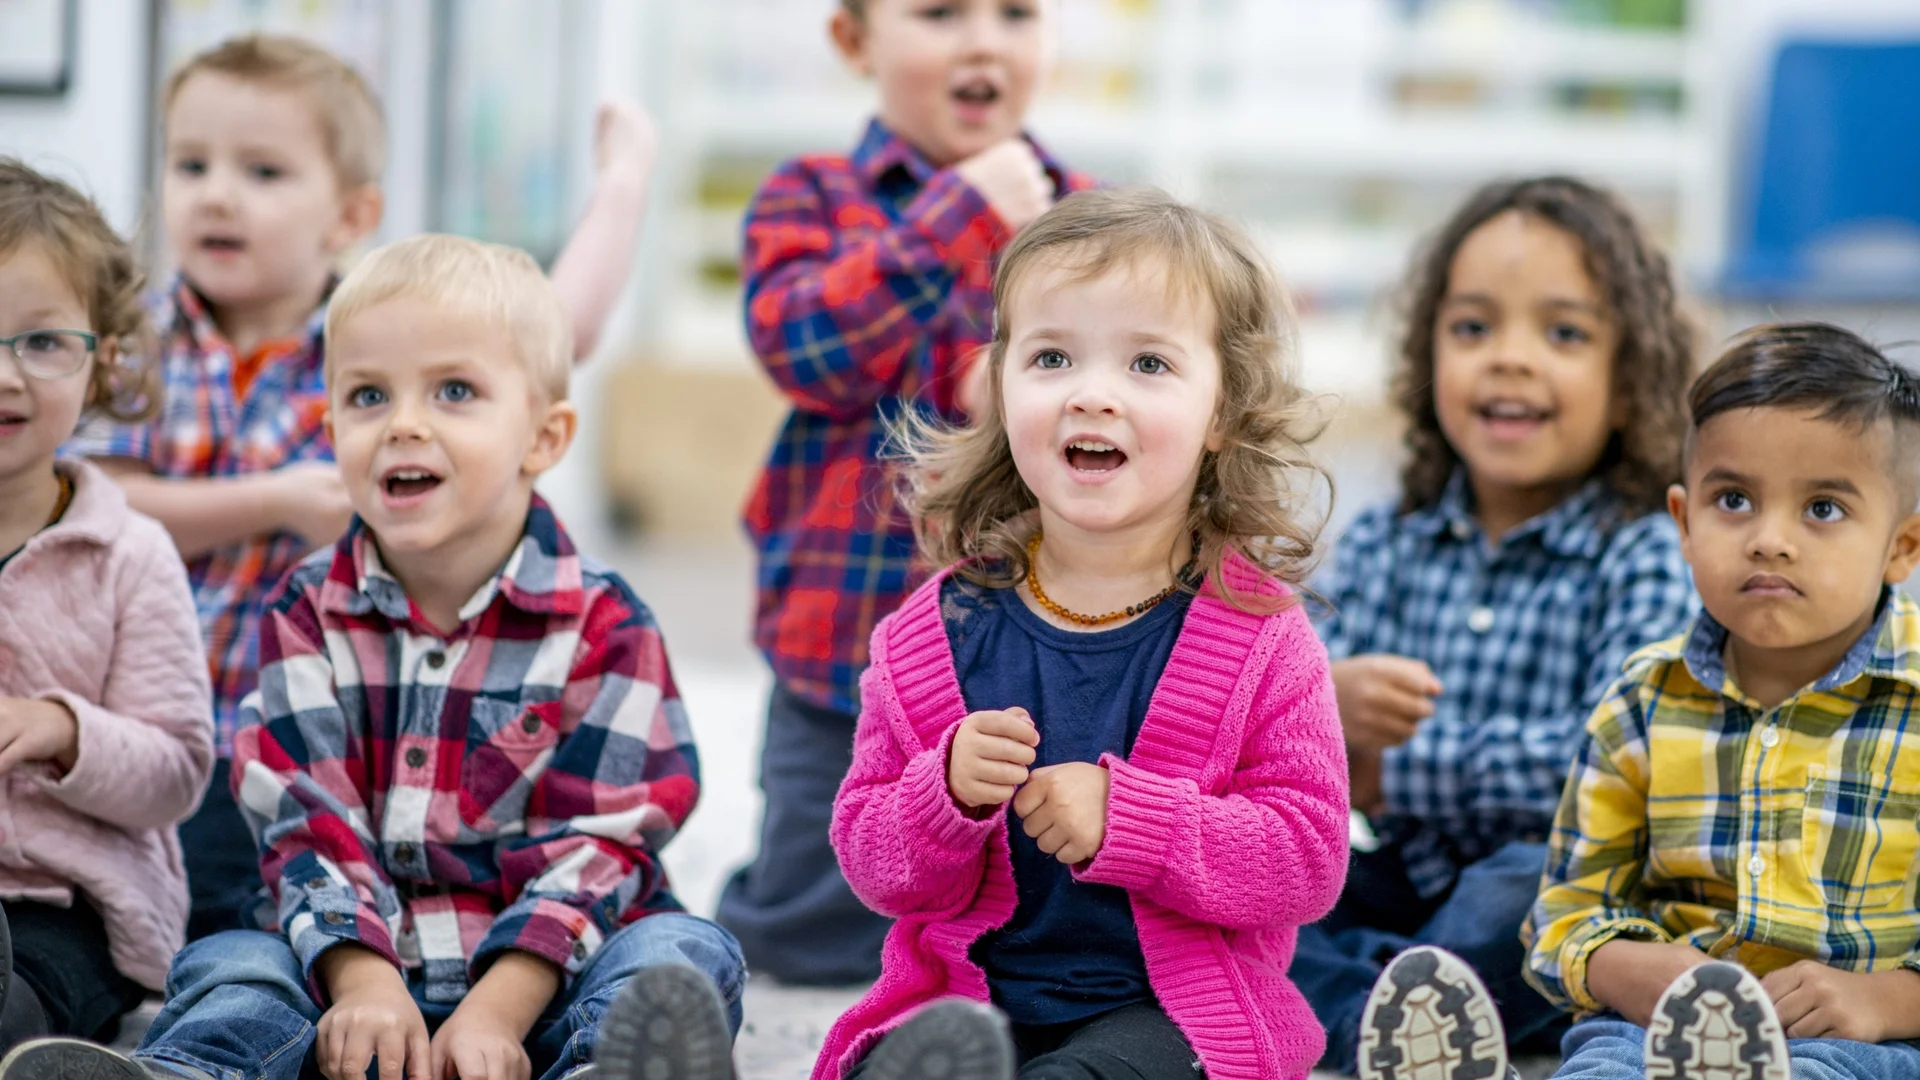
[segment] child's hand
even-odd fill
[[[1025,139],[1015,136],[958,163],[954,170],[984,198],[1009,231],[1016,233],[1052,207],[1054,199],[1054,187],[1039,159]]]
[[[949,794],[959,806],[968,811],[1000,806],[1012,798],[1021,784],[1028,782],[1028,768],[1035,759],[1040,737],[1027,711],[1017,707],[1004,711],[994,710],[975,712],[966,717],[950,745],[947,774]]]
[[[1331,666],[1339,713],[1346,740],[1351,746],[1376,751],[1404,743],[1416,732],[1419,722],[1434,714],[1433,699],[1441,693],[1442,687],[1426,663],[1405,657],[1382,654],[1371,654],[1333,662]]]
[[[335,542],[346,529],[354,512],[339,468],[335,463],[314,461],[291,464],[276,470],[274,474],[280,509],[278,516],[284,529],[295,534],[311,547],[318,548]]]
[[[79,731],[77,719],[66,706],[57,702],[36,699],[0,698],[0,776],[4,776],[23,764],[38,761],[52,761],[63,773],[71,769],[77,760]]]
[[[1106,828],[1110,775],[1106,767],[1077,761],[1036,769],[1014,799],[1014,812],[1022,818],[1024,832],[1035,840],[1038,847],[1065,865],[1076,866],[1091,861],[1103,845]]]
[[[1803,960],[1764,976],[1760,983],[1772,1000],[1787,1038],[1823,1038],[1872,1043],[1920,1037],[1920,975],[1904,969],[1871,973],[1855,973],[1832,968],[1813,960]]]
[[[318,965],[322,982],[334,1002],[318,1022],[314,1043],[315,1062],[327,1080],[364,1080],[371,1061],[378,1060],[381,1080],[434,1080],[429,1075],[431,1052],[425,1021],[398,970],[380,955],[356,944],[335,946],[322,955]]]
[[[594,142],[595,169],[600,176],[642,179],[649,175],[657,158],[658,138],[656,126],[648,113],[635,102],[613,98],[600,104],[596,114]]]
[[[484,1006],[472,1008],[464,1002],[440,1027],[431,1042],[432,1078],[439,1080],[531,1080],[531,1063],[520,1038],[513,1036],[511,1018],[497,1016]]]
[[[1659,999],[1682,974],[1711,959],[1706,953],[1684,942],[1653,942],[1617,937],[1604,943],[1591,954],[1587,970],[1587,990],[1596,999],[1639,1027],[1648,1027]]]

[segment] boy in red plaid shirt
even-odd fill
[[[260,688],[246,699],[234,753],[235,793],[260,845],[262,873],[278,904],[278,933],[230,930],[189,945],[172,964],[167,1004],[133,1059],[75,1040],[30,1044],[7,1059],[13,1080],[47,1077],[296,1080],[309,1062],[330,1080],[361,1080],[376,1061],[382,1080],[559,1080],[592,1068],[609,1080],[732,1080],[730,1050],[745,974],[736,943],[718,925],[686,914],[670,891],[658,855],[697,801],[697,759],[657,624],[624,580],[576,551],[533,485],[568,449],[577,419],[566,398],[572,336],[559,297],[524,253],[460,238],[425,235],[372,253],[337,289],[326,321],[328,432],[355,516],[343,539],[299,563],[270,601],[262,624]]]
[[[851,155],[809,155],[785,164],[766,182],[748,214],[744,257],[748,332],[757,355],[793,406],[744,515],[760,560],[756,638],[775,675],[760,774],[767,803],[757,859],[728,882],[718,919],[737,935],[756,969],[793,983],[846,983],[876,978],[886,921],[860,904],[842,878],[827,836],[833,799],[850,763],[860,678],[872,629],[919,583],[911,527],[897,505],[882,459],[890,423],[905,410],[929,410],[955,421],[971,411],[973,356],[991,339],[991,280],[997,253],[1059,197],[1093,184],[1061,166],[1021,132],[1026,110],[1051,54],[1054,11],[1050,0],[970,0],[934,5],[905,0],[843,0],[829,27],[848,66],[878,84],[879,112]]]

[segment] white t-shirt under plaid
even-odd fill
[[[1601,481],[1592,480],[1556,507],[1520,525],[1490,546],[1472,514],[1464,472],[1457,472],[1435,505],[1403,513],[1392,504],[1368,508],[1349,526],[1314,589],[1326,602],[1315,607],[1316,622],[1332,659],[1387,652],[1426,662],[1444,688],[1433,713],[1408,742],[1383,754],[1382,782],[1387,809],[1375,829],[1400,842],[1410,878],[1423,895],[1434,896],[1450,888],[1459,870],[1516,840],[1545,841],[1585,721],[1633,650],[1683,631],[1698,607],[1675,527],[1665,512],[1632,517]]]

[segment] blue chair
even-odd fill
[[[1722,291],[1735,298],[1881,302],[1920,299],[1920,42],[1808,42],[1786,43],[1776,56],[1763,135],[1748,178],[1746,199],[1734,223]]]

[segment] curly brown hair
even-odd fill
[[[131,357],[151,354],[151,334],[141,296],[146,277],[128,244],[111,227],[94,203],[68,183],[43,175],[13,157],[0,157],[0,253],[11,253],[32,244],[50,261],[72,292],[86,304],[91,324],[87,329],[114,346],[114,361],[93,363],[85,406],[119,421],[137,421],[150,418],[159,405],[149,369],[135,364]]]
[[[1314,502],[1331,484],[1305,451],[1316,411],[1292,374],[1294,320],[1286,295],[1250,240],[1238,228],[1152,189],[1110,189],[1070,195],[1022,231],[1002,256],[994,283],[995,327],[987,357],[989,386],[998,387],[1011,335],[1007,324],[1008,300],[1020,282],[1040,268],[1067,268],[1080,280],[1096,279],[1113,268],[1155,262],[1165,266],[1174,285],[1210,302],[1215,314],[1215,345],[1223,374],[1214,423],[1223,445],[1202,460],[1186,523],[1197,540],[1196,565],[1228,602],[1249,611],[1271,608],[1270,600],[1240,595],[1220,572],[1229,551],[1236,551],[1278,581],[1298,585],[1310,571],[1319,525]],[[905,464],[905,501],[924,557],[986,587],[1007,587],[1026,578],[1026,547],[1038,501],[1017,472],[997,390],[972,427],[950,428],[910,410],[894,430]]]
[[[1468,237],[1489,220],[1512,210],[1564,230],[1582,244],[1586,270],[1606,298],[1620,337],[1613,370],[1613,391],[1624,398],[1626,424],[1610,440],[1591,475],[1601,476],[1624,509],[1636,515],[1662,509],[1667,488],[1679,480],[1681,451],[1686,425],[1683,399],[1694,361],[1694,331],[1679,309],[1669,263],[1617,197],[1574,178],[1553,176],[1494,182],[1477,190],[1431,239],[1414,262],[1405,287],[1404,322],[1392,397],[1409,422],[1405,442],[1409,455],[1401,475],[1403,512],[1435,506],[1461,460],[1442,432],[1434,398],[1436,315],[1448,292],[1453,261]]]

